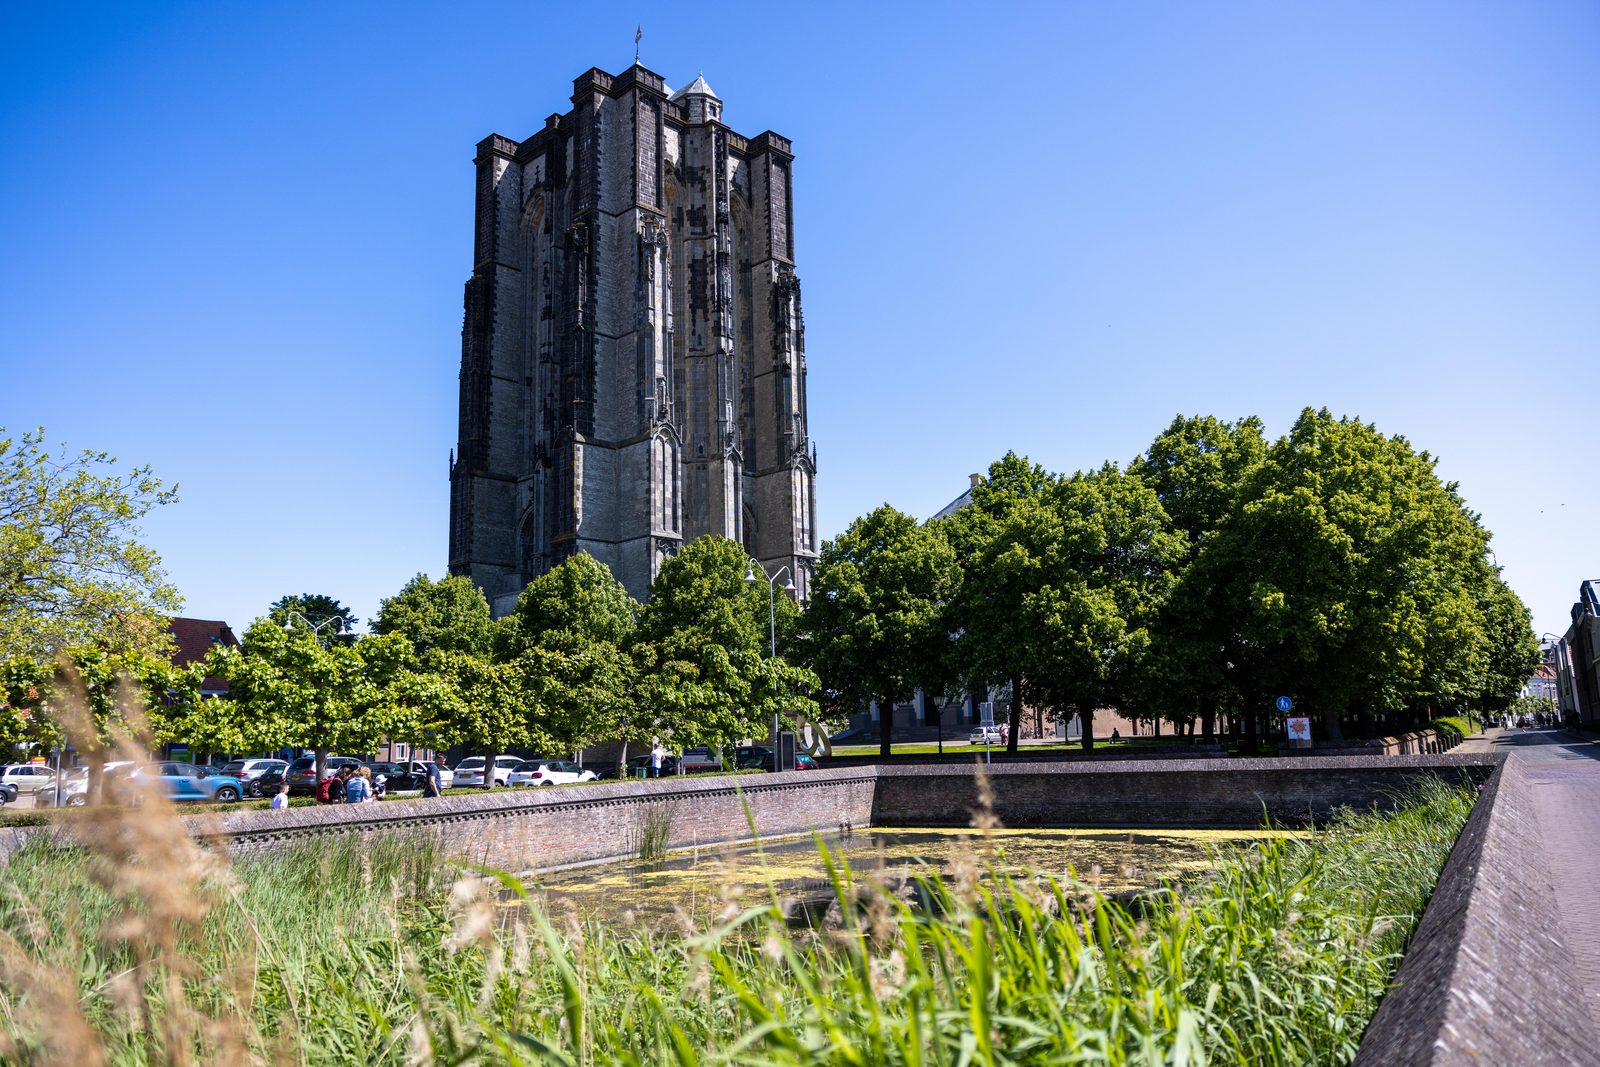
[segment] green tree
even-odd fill
[[[435,650],[484,657],[491,655],[496,628],[489,605],[481,590],[466,576],[448,576],[435,582],[425,574],[417,574],[395,596],[381,600],[378,612],[371,622],[372,634],[401,634],[410,641],[417,655],[426,658]]]
[[[880,709],[880,755],[890,755],[893,707],[929,678],[939,676],[950,653],[946,607],[960,588],[961,576],[955,550],[940,532],[885,504],[851,524],[840,536],[824,543],[804,621],[813,663],[833,701],[847,708],[859,708],[876,699]]]
[[[1170,589],[1185,551],[1185,536],[1173,529],[1154,492],[1140,480],[1108,464],[1095,472],[1077,474],[1022,504],[990,546],[983,564],[1003,602],[1017,604],[1023,668],[1034,698],[1061,714],[1077,712],[1081,723],[1084,749],[1094,747],[1094,713],[1101,708],[1135,709],[1148,661],[1149,627]]]
[[[1192,626],[1211,635],[1252,726],[1277,693],[1292,695],[1299,706],[1319,716],[1330,739],[1340,739],[1344,717],[1397,711],[1437,693],[1443,678],[1459,677],[1481,638],[1481,616],[1470,604],[1481,581],[1487,535],[1453,487],[1438,480],[1433,457],[1360,421],[1308,409],[1244,481],[1235,513],[1206,539],[1185,577]]]
[[[1531,624],[1531,613],[1517,595],[1503,580],[1496,569],[1483,583],[1477,592],[1476,606],[1483,623],[1484,637],[1473,702],[1487,711],[1501,711],[1510,706],[1542,660],[1539,643]]]
[[[1180,567],[1185,571],[1204,543],[1238,508],[1240,488],[1265,457],[1266,445],[1261,419],[1251,415],[1229,423],[1212,416],[1179,416],[1129,465],[1128,472],[1153,490],[1175,528],[1187,536],[1187,555]],[[1227,684],[1222,647],[1215,632],[1193,624],[1204,615],[1191,602],[1198,586],[1184,581],[1180,581],[1151,626],[1151,650],[1142,679],[1141,703],[1150,710],[1152,719],[1163,712],[1176,726],[1199,721],[1202,735],[1213,738],[1219,709],[1236,710],[1238,697]]]
[[[765,735],[775,714],[796,724],[815,718],[815,676],[806,668],[793,665],[770,654],[769,589],[765,581],[746,581],[750,560],[742,545],[724,538],[708,536],[696,539],[663,564],[651,588],[651,597],[641,612],[635,649],[640,691],[654,719],[650,730],[680,746],[702,743],[720,747],[741,737]],[[777,600],[780,637],[788,633],[797,607],[786,596]]]
[[[259,732],[251,736],[258,743],[244,748],[308,747],[315,752],[317,776],[321,778],[329,752],[362,755],[372,752],[392,726],[379,711],[384,706],[374,693],[361,654],[354,645],[319,638],[301,625],[288,628],[270,619],[258,619],[246,631],[239,649],[214,649],[207,670],[228,678],[237,712]]]
[[[485,757],[484,788],[492,788],[496,756],[528,741],[528,696],[516,664],[495,662],[461,653],[443,653],[438,672],[449,680],[448,703],[436,732],[438,747],[447,748],[458,746]]]
[[[22,657],[45,663],[66,649],[96,645],[110,649],[165,649],[170,642],[164,613],[179,609],[182,600],[164,575],[158,555],[140,541],[140,521],[153,509],[176,501],[176,488],[166,488],[147,466],[119,472],[114,458],[103,452],[53,453],[45,448],[43,429],[9,438],[0,427],[0,660]]]
[[[551,746],[568,752],[605,739],[627,741],[634,727],[633,663],[631,649],[639,608],[606,566],[585,553],[578,553],[528,584],[518,598],[517,607],[506,630],[503,650],[521,680],[531,714],[528,731],[535,744]]]
[[[356,628],[360,620],[337,600],[325,594],[284,595],[271,605],[268,618],[281,626],[304,629],[315,632],[316,636],[325,643],[353,646],[357,639]]]
[[[957,637],[944,670],[931,672],[971,684],[1010,681],[1008,751],[1015,752],[1018,744],[1025,689],[1025,653],[1033,638],[1022,613],[1022,597],[1028,590],[1011,581],[1001,554],[995,551],[997,539],[1025,503],[1051,490],[1061,479],[1023,456],[1010,452],[990,466],[987,477],[972,489],[972,502],[938,524],[957,557],[962,579],[946,610],[945,630]],[[1043,730],[1043,708],[1035,703],[1036,729]]]

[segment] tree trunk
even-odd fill
[[[1323,724],[1329,743],[1342,743],[1344,739],[1340,717],[1336,710],[1329,708],[1323,712]]]
[[[1243,716],[1243,734],[1240,745],[1240,752],[1253,755],[1258,753],[1258,712],[1253,708]]]
[[[891,753],[892,718],[894,705],[892,698],[882,696],[879,700],[880,742],[880,758],[887,759]]]
[[[1216,733],[1216,714],[1214,709],[1208,709],[1202,713],[1200,720],[1202,738],[1207,742],[1214,742]]]
[[[324,747],[319,746],[314,749],[315,762],[314,767],[314,789],[319,786],[325,775],[328,750]]]
[[[1012,674],[1011,679],[1012,691],[1008,716],[1009,724],[1006,751],[1011,754],[1015,754],[1018,749],[1022,707],[1022,680],[1020,674]]]
[[[496,768],[495,763],[498,753],[492,750],[485,752],[485,763],[483,783],[482,788],[488,790],[494,787],[495,772]]]
[[[1094,709],[1085,707],[1078,710],[1081,726],[1081,742],[1084,752],[1092,751],[1094,747]]]

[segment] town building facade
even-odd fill
[[[657,74],[638,64],[617,76],[593,68],[575,80],[570,112],[549,116],[543,129],[519,142],[494,134],[477,145],[474,265],[465,293],[458,445],[451,458],[450,571],[473,578],[498,614],[508,613],[525,583],[580,550],[607,564],[632,595],[642,601],[663,561],[691,539],[712,533],[736,540],[771,573],[789,566],[801,599],[808,594],[817,551],[814,448],[808,433],[804,331],[795,261],[791,142],[771,131],[745,138],[722,122],[723,103],[702,77],[674,93]]]

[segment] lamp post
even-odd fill
[[[298,618],[315,636],[319,635],[322,628],[331,624],[335,633],[343,633],[344,623],[342,618],[338,616],[330,616],[319,623],[314,623],[307,617],[299,611],[290,609],[287,613],[283,626],[284,631],[293,631],[293,618]]]
[[[766,579],[769,586],[769,630],[771,657],[776,658],[775,600],[778,577],[788,575],[783,587],[787,593],[793,593],[796,588],[791,571],[787,565],[781,566],[774,574],[768,575],[763,565],[752,557],[747,559],[747,573],[744,580],[748,583],[758,582],[757,571]],[[779,714],[775,711],[773,716],[772,741],[775,769],[781,769],[779,747]]]

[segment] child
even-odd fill
[[[280,784],[278,791],[272,798],[269,807],[273,810],[287,809],[289,806],[289,784],[285,781]]]

